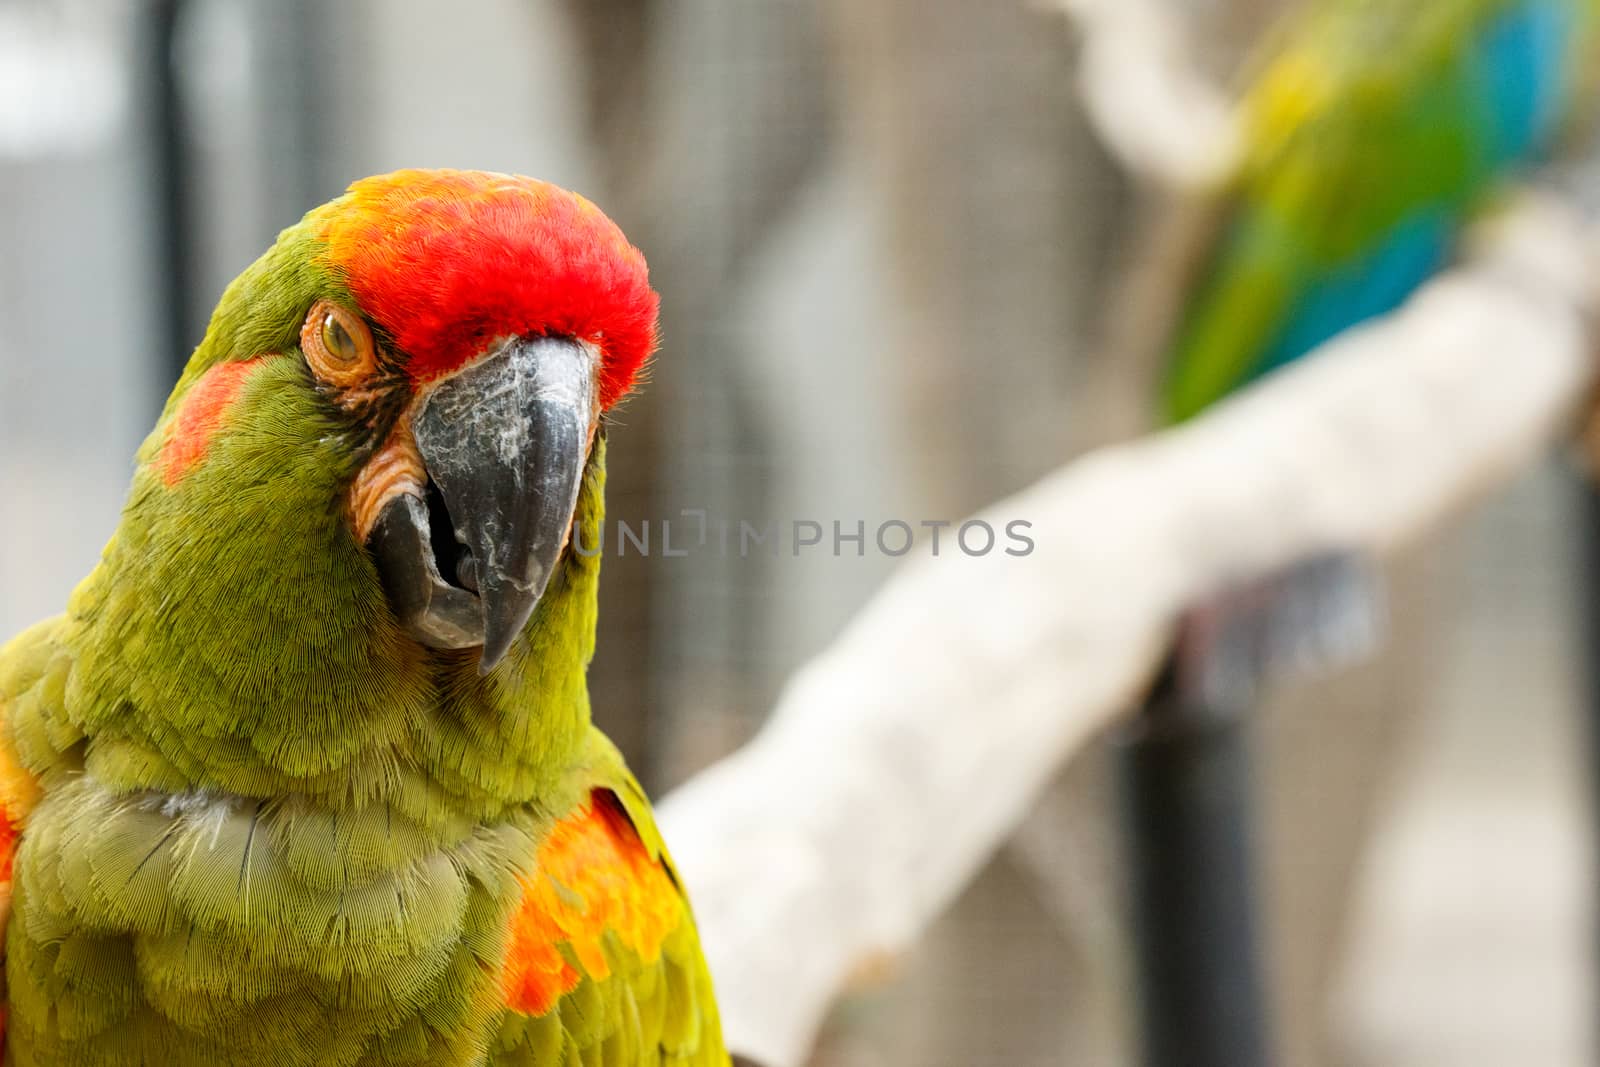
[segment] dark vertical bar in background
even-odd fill
[[[1577,473],[1577,514],[1580,570],[1578,631],[1581,663],[1587,755],[1586,775],[1589,792],[1589,828],[1592,870],[1596,871],[1596,884],[1600,884],[1600,487],[1591,468]],[[1592,903],[1590,960],[1591,982],[1600,981],[1600,899]],[[1591,1013],[1589,1033],[1592,1049],[1600,1049],[1600,1013]],[[1586,440],[1591,440],[1592,429],[1585,433]]]
[[[1251,777],[1246,709],[1207,706],[1177,683],[1171,669],[1159,681],[1125,743],[1123,764],[1144,1058],[1145,1067],[1268,1067],[1270,1043],[1256,916],[1251,831]]]
[[[342,191],[349,178],[339,176],[332,150],[345,119],[342,77],[349,74],[341,49],[351,14],[350,4],[328,4],[320,0],[249,0],[247,16],[262,70],[270,72],[253,86],[258,99],[259,159],[265,164],[263,217],[269,221],[261,239],[270,243],[280,228]]]
[[[184,0],[148,0],[146,18],[140,32],[144,97],[147,102],[147,129],[150,176],[151,233],[156,266],[157,342],[167,361],[168,385],[180,375],[203,328],[193,304],[194,277],[190,220],[187,209],[190,179],[184,135],[181,93],[173,60],[175,35],[185,7]]]
[[[262,231],[246,240],[252,251],[271,242],[280,228],[339,191],[342,184],[328,151],[343,117],[341,87],[330,73],[339,50],[342,6],[318,4],[315,0],[240,0],[232,16],[243,20],[258,69],[266,73],[251,86],[251,113],[239,117],[257,135],[252,152],[261,186],[248,192],[228,190],[226,195],[259,197],[238,205],[240,218],[262,218]],[[150,182],[149,205],[156,274],[154,298],[158,304],[158,341],[167,357],[162,370],[175,380],[204,333],[214,287],[202,271],[202,254],[219,236],[198,232],[201,197],[207,193],[207,159],[186,114],[185,81],[175,57],[176,37],[191,6],[183,0],[146,0],[140,34]]]

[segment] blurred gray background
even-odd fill
[[[626,407],[613,441],[610,508],[621,518],[662,520],[694,507],[732,518],[953,518],[1021,486],[1097,441],[1136,400],[1117,368],[1095,360],[1110,284],[1134,253],[1140,203],[1089,134],[1070,90],[1077,45],[1064,19],[1039,4],[963,0],[203,0],[0,0],[0,638],[60,608],[113,529],[135,450],[223,285],[291,221],[359,176],[405,166],[460,166],[529,173],[585,191],[645,250],[664,301],[665,344],[645,393]],[[1258,730],[1272,977],[1286,1064],[1571,1067],[1592,1062],[1591,859],[1575,659],[1574,480],[1555,463],[1392,567],[1394,638],[1383,657],[1346,677],[1276,691]],[[816,1062],[849,1065],[1130,1064],[1128,966],[1106,753],[1092,751],[1065,772],[1034,818],[925,943],[841,1006]],[[822,647],[890,569],[885,557],[721,558],[608,558],[593,688],[597,715],[657,791],[748,737],[788,672]],[[1216,1],[1195,6],[1208,62],[1226,77],[1275,5]],[[179,258],[161,196],[162,60],[152,28],[175,10]]]

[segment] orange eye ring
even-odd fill
[[[304,321],[300,336],[301,347],[308,364],[319,379],[340,388],[357,386],[365,382],[376,368],[375,346],[370,330],[360,316],[329,300],[319,299],[311,308]]]

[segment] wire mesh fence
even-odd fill
[[[789,673],[829,640],[896,564],[869,541],[884,521],[953,521],[1121,431],[1146,400],[1103,345],[1120,278],[1140,253],[1145,204],[1095,138],[1072,89],[1078,42],[1061,16],[1036,5],[940,0],[548,0],[357,0],[339,5],[261,0],[96,3],[0,0],[0,516],[0,636],[59,610],[113,527],[134,452],[221,287],[286,225],[354,177],[402,166],[466,166],[536,174],[591,194],[646,252],[664,301],[664,343],[645,392],[622,411],[612,442],[611,516],[693,550],[608,555],[592,689],[596,716],[654,788],[669,786],[750,736]],[[1255,730],[1263,778],[1272,979],[1288,1064],[1587,1062],[1584,855],[1572,730],[1571,562],[1558,554],[1571,486],[1547,472],[1492,508],[1447,547],[1393,565],[1395,620],[1384,655],[1352,675],[1276,691]],[[1133,1056],[1123,888],[1106,752],[1093,750],[1068,767],[1022,832],[916,950],[845,1000],[815,1057],[830,1064],[1127,1063]],[[1214,74],[1234,71],[1276,5],[1212,2],[1194,12]],[[724,551],[702,520],[766,530],[815,521],[824,533],[816,551]]]

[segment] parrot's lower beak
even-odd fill
[[[428,477],[426,499],[407,492],[385,502],[368,538],[393,609],[415,638],[432,648],[481,648],[480,673],[498,664],[531,616],[556,567],[569,536],[597,411],[595,354],[591,348],[566,337],[513,338],[428,391],[410,420],[416,448]]]

